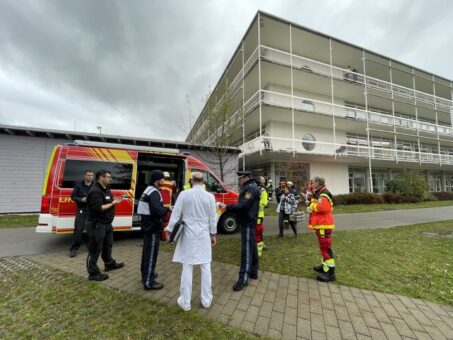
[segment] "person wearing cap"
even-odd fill
[[[334,255],[332,249],[332,233],[335,226],[334,220],[332,212],[333,206],[333,200],[332,195],[326,186],[324,178],[320,177],[315,177],[311,184],[311,191],[313,194],[310,204],[306,211],[310,214],[308,226],[311,231],[315,231],[317,236],[322,257],[322,264],[312,268],[319,273],[317,279],[324,282],[333,281],[336,279],[335,272],[335,266]]]
[[[141,217],[141,229],[143,233],[144,239],[141,264],[142,283],[145,290],[153,290],[162,289],[164,285],[156,281],[157,274],[155,272],[159,248],[160,235],[163,231],[163,218],[167,213],[171,211],[171,207],[164,207],[163,200],[159,190],[161,185],[164,181],[164,175],[162,171],[158,170],[153,170],[151,174],[151,184],[145,190],[140,197],[137,212]]]
[[[163,172],[164,180],[160,186],[159,190],[162,197],[163,205],[168,208],[172,206],[173,197],[176,192],[176,186],[172,180],[171,181],[170,173],[166,171]],[[171,215],[170,211],[165,214],[163,218],[163,228],[165,229],[169,222]],[[167,240],[166,236],[167,236],[165,232],[161,232],[161,238],[164,242]]]
[[[216,207],[215,196],[203,189],[204,177],[201,172],[192,172],[191,177],[193,187],[180,193],[173,210],[167,231],[168,233],[172,232],[176,223],[180,221],[184,222],[181,233],[177,241],[175,252],[173,258],[173,262],[180,262],[182,266],[180,289],[180,295],[177,300],[177,304],[185,311],[189,311],[191,307],[193,269],[194,265],[199,265],[201,273],[201,303],[204,308],[209,308],[213,298],[211,286],[212,284],[211,267],[212,257],[212,246],[216,245],[217,222]]]
[[[259,260],[255,236],[255,231],[259,208],[260,193],[256,183],[251,177],[251,171],[239,171],[237,174],[239,178],[239,183],[241,186],[237,204],[220,205],[227,211],[236,212],[238,221],[241,226],[241,263],[238,281],[233,286],[233,291],[239,291],[248,285],[249,278],[258,279]]]

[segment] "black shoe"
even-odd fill
[[[324,273],[323,265],[321,264],[322,265],[315,266],[314,265],[313,270],[319,273]]]
[[[148,286],[144,285],[144,290],[158,290],[163,288],[164,286],[164,284],[160,283],[156,282],[158,281],[153,281],[150,286]]]
[[[75,257],[77,254],[77,250],[75,249],[71,249],[69,252],[69,257]]]
[[[250,277],[250,278],[255,280],[258,279],[258,274],[253,274],[255,275],[251,274]]]
[[[109,278],[109,276],[107,274],[99,273],[95,275],[91,275],[87,278],[90,280],[95,281],[103,281]]]
[[[158,274],[156,271],[154,274],[154,278],[155,280],[158,276]]]
[[[105,267],[104,271],[105,269],[105,271],[109,271],[122,268],[123,266],[124,268],[124,263],[121,262],[121,263],[114,262],[110,264],[106,264]]]
[[[248,283],[239,282],[239,281],[235,283],[233,287],[233,291],[240,291],[248,285]]]
[[[335,281],[336,279],[335,272],[335,268],[331,267],[328,272],[327,272],[320,274],[317,275],[317,280],[320,281],[324,282]]]

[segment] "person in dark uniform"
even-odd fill
[[[222,208],[232,212],[236,212],[239,224],[241,225],[241,263],[238,281],[233,286],[233,291],[239,291],[248,285],[248,278],[258,279],[259,260],[255,235],[256,222],[258,217],[260,194],[256,181],[252,179],[250,171],[241,171],[237,172],[239,178],[240,192],[237,204],[220,205]]]
[[[110,172],[105,170],[99,170],[96,174],[96,183],[93,184],[87,196],[87,209],[86,226],[89,244],[89,251],[86,264],[89,275],[89,280],[102,281],[108,279],[108,275],[100,272],[97,262],[100,254],[105,266],[105,271],[108,271],[124,267],[124,263],[117,263],[112,257],[113,235],[112,223],[114,218],[115,206],[121,202],[122,197],[114,199],[109,187],[112,177]]]
[[[155,272],[159,248],[160,236],[163,230],[163,218],[167,213],[171,211],[171,207],[165,207],[159,190],[164,181],[164,173],[158,169],[151,172],[151,184],[145,190],[141,196],[139,201],[137,213],[141,215],[141,229],[144,236],[144,240],[141,264],[142,283],[145,290],[155,290],[162,289],[164,285],[156,281],[157,274]]]
[[[73,240],[69,250],[69,257],[75,257],[80,246],[82,242],[83,234],[85,227],[85,219],[87,211],[87,196],[92,184],[93,180],[93,171],[89,170],[85,170],[84,175],[84,179],[76,184],[71,195],[71,199],[76,203],[77,209],[74,227]]]

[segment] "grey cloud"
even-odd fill
[[[181,128],[189,119],[185,95],[189,95],[194,116],[200,112],[209,87],[214,87],[258,8],[271,13],[417,66],[453,79],[452,48],[453,32],[449,18],[453,17],[453,7],[449,1],[412,2],[408,0],[397,2],[387,0],[378,2],[350,1],[239,1],[195,1],[99,0],[95,1],[81,0],[16,1],[5,0],[0,3],[0,70],[10,78],[27,79],[27,86],[11,95],[0,82],[0,122],[68,128],[72,128],[75,119],[79,128],[94,131],[99,123],[106,133],[110,133],[172,139],[184,139],[187,132]]]

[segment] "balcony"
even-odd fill
[[[391,149],[334,143],[329,143],[314,141],[309,141],[298,139],[270,137],[271,136],[261,136],[250,141],[240,146],[241,152],[239,156],[242,157],[260,152],[262,153],[266,152],[285,153],[289,155],[296,154],[329,156],[339,158],[353,158],[357,157],[367,159],[392,161],[399,162],[407,162],[425,164],[453,165],[453,155],[431,153],[408,150]]]
[[[271,91],[263,90],[256,92],[244,105],[245,114],[249,113],[259,105],[260,101],[263,105],[267,105],[291,109],[294,107],[295,110],[309,112],[314,112],[330,116],[335,115],[336,117],[353,119],[361,121],[365,121],[369,120],[370,123],[379,124],[390,126],[395,126],[399,128],[417,130],[424,132],[448,136],[452,136],[453,130],[450,126],[438,125],[428,122],[418,121],[413,119],[395,116],[387,114],[353,108],[327,102],[296,96],[289,95]]]
[[[441,106],[450,109],[453,107],[453,101],[435,96],[399,85],[394,84],[375,78],[352,72],[351,70],[341,68],[292,54],[265,46],[259,45],[244,64],[244,69],[240,71],[235,80],[239,77],[241,78],[248,73],[260,56],[264,60],[287,66],[292,66],[293,68],[317,74],[339,80],[344,80],[378,90],[395,94],[401,96],[413,99],[434,105]],[[237,86],[237,82],[233,81],[231,87]]]

